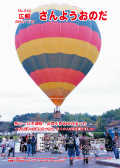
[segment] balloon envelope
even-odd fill
[[[56,106],[60,106],[73,89],[80,83],[90,70],[94,64],[98,57],[100,51],[101,43],[101,36],[99,30],[95,21],[91,20],[84,21],[80,21],[78,16],[75,21],[71,21],[71,17],[69,17],[71,10],[76,11],[77,15],[82,10],[77,7],[73,7],[67,4],[60,5],[58,4],[52,4],[50,5],[43,5],[35,9],[31,13],[31,20],[34,20],[34,23],[20,23],[17,28],[15,36],[15,44],[18,56],[24,68],[30,76],[34,81],[50,99]],[[47,19],[46,21],[40,20],[40,16],[39,12],[42,12],[43,10],[48,12],[47,18],[49,18],[52,10],[54,10],[54,14],[58,17],[62,15],[62,11],[68,12],[68,20],[60,21],[59,19],[56,21]]]

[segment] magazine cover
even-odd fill
[[[120,35],[119,26],[119,5],[118,1],[112,2],[113,1],[77,0],[64,0],[59,1],[51,0],[25,0],[17,1],[13,0],[9,1],[0,2],[1,25],[0,30],[1,51],[0,72],[0,152],[0,168],[6,167],[10,167],[14,168],[18,167],[55,168],[65,168],[72,167],[76,168],[93,167],[120,167],[120,73],[119,42]]]

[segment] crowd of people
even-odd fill
[[[83,132],[81,137],[79,138],[77,134],[74,136],[73,137],[72,132],[69,132],[69,135],[67,139],[66,140],[66,144],[65,148],[67,152],[68,151],[70,165],[72,165],[74,159],[72,159],[76,156],[79,156],[79,149],[81,149],[83,157],[83,161],[84,165],[86,162],[88,165],[88,160],[91,148],[91,141],[90,143],[91,139],[90,138],[86,136],[86,132]],[[107,152],[108,157],[112,157],[114,159],[119,159],[119,152],[120,144],[120,140],[119,136],[117,132],[116,131],[112,140],[112,138],[109,132],[107,132],[105,136],[105,149]],[[99,145],[101,144],[97,143],[96,142],[97,146],[95,154],[94,152],[92,153],[94,153],[96,157],[98,157]],[[99,142],[99,138],[97,136],[96,141]]]
[[[32,155],[33,157],[36,153],[36,146],[37,140],[34,135],[34,133],[31,134],[33,135],[29,134],[24,137],[25,136],[23,136],[19,138],[20,147],[20,151],[22,152],[27,151],[27,155]]]
[[[80,149],[83,156],[83,161],[84,165],[86,162],[88,165],[88,157],[90,153],[91,147],[91,139],[88,137],[87,136],[85,131],[81,134],[83,135],[79,137],[78,134],[74,135],[70,131],[68,137],[65,138],[65,150],[68,151],[69,161],[71,166],[73,163],[73,158],[78,156],[79,158],[80,151],[79,153]],[[120,138],[117,132],[116,131],[112,140],[112,138],[109,132],[107,132],[105,136],[105,148],[109,157],[111,156],[112,158],[119,159]],[[37,140],[34,135],[34,133],[23,136],[19,138],[20,147],[20,151],[22,152],[26,151],[27,153],[27,155],[35,156],[36,152],[36,146]],[[2,151],[1,156],[5,156],[6,145],[8,141],[9,146],[8,149],[8,156],[10,156],[10,153],[13,153],[12,157],[16,156],[15,155],[15,141],[11,135],[9,141],[8,139],[5,135],[2,140]],[[97,147],[96,149],[95,156],[98,157],[99,153],[99,143],[96,143]],[[93,141],[100,142],[98,137]],[[47,139],[48,141],[48,138]]]
[[[115,155],[115,159],[119,159],[119,152],[120,144],[120,140],[119,136],[117,132],[116,131],[112,140],[112,138],[109,132],[107,132],[106,134],[105,141],[106,139],[106,144],[105,145],[108,155],[108,156],[112,156],[112,159]]]
[[[78,137],[78,134],[75,135],[75,138],[72,134],[72,132],[69,132],[69,135],[67,139],[66,138],[66,143],[65,150],[68,151],[69,161],[71,166],[73,163],[74,157],[77,156],[79,157],[79,147],[82,151],[82,153],[84,160],[83,158],[84,162],[84,163],[88,163],[88,158],[90,147],[90,141],[88,137],[86,136],[86,132],[83,132],[81,138]]]
[[[35,149],[37,141],[34,135],[34,132],[31,136],[31,134],[26,135],[25,137],[23,136],[19,138],[20,147],[20,151],[22,152],[26,151],[27,153],[27,155],[32,155],[33,157],[36,153],[36,147]],[[14,141],[13,136],[10,136],[9,141],[8,138],[6,136],[2,138],[2,149],[1,156],[4,156],[5,158],[5,153],[7,145],[8,143],[8,152],[7,156],[10,157],[10,153],[14,154],[11,156],[14,157],[15,155],[15,139]]]
[[[56,109],[54,109],[54,113],[60,113],[60,110]]]
[[[14,153],[15,145],[15,139],[14,141],[13,136],[10,136],[10,137],[9,141],[6,135],[5,137],[2,138],[2,151],[1,156],[4,156],[5,158],[5,153],[7,145],[7,141],[9,145],[8,150],[8,156],[10,156],[11,151],[13,153],[12,157],[14,157],[15,153],[14,155],[15,151]]]

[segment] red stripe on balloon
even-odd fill
[[[30,76],[38,86],[41,84],[51,82],[65,82],[73,84],[77,86],[82,80],[85,76],[82,72],[71,69],[55,68],[47,68],[45,69],[37,70],[31,73]]]

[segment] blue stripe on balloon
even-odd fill
[[[29,20],[34,20],[34,23],[21,23],[19,24],[15,34],[16,35],[18,34],[20,30],[28,27],[31,25],[36,24],[43,24],[47,22],[51,22],[49,19],[51,12],[53,10],[55,11],[54,14],[59,17],[61,14],[62,16],[62,11],[57,10],[53,9],[50,10],[47,10],[48,14],[47,17],[47,21],[44,21],[40,20],[40,17],[39,12],[36,12],[31,15],[31,19]],[[87,19],[89,20],[83,21],[79,20],[77,16],[77,19],[75,21],[71,21],[71,19],[72,17],[67,16],[68,18],[67,22],[66,20],[64,21],[60,21],[59,19],[56,21],[54,22],[61,22],[59,23],[69,22],[74,23],[78,25],[86,26],[90,28],[94,31],[98,33],[99,33],[99,37],[101,38],[101,36],[97,25],[95,21],[91,20]],[[65,12],[68,12],[68,16],[69,15],[71,11],[69,10],[65,10]],[[78,16],[80,16],[79,14]]]

